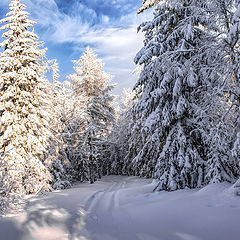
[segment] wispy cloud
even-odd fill
[[[139,51],[142,46],[143,38],[143,34],[137,34],[136,29],[136,25],[128,28],[111,28],[94,31],[90,32],[82,37],[82,41],[94,46],[95,51],[99,54],[105,63],[105,70],[114,75],[114,80],[117,84],[115,92],[118,93],[122,91],[122,89],[134,85],[136,78],[131,72],[135,69],[135,65],[133,61],[135,55],[137,51]]]
[[[133,61],[134,56],[141,47],[143,43],[143,36],[136,31],[137,26],[147,18],[145,14],[138,16],[136,14],[138,7],[135,0],[66,0],[25,0],[24,2],[27,6],[27,11],[31,13],[31,18],[37,21],[36,29],[40,33],[40,39],[52,45],[68,44],[72,50],[72,55],[76,56],[75,52],[79,51],[79,57],[86,45],[92,46],[105,63],[105,69],[115,76],[114,81],[118,83],[118,90],[115,92],[119,93],[123,87],[127,87],[134,84],[134,78],[131,74],[135,67]],[[0,6],[6,4],[7,0],[1,0]]]

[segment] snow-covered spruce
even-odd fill
[[[103,64],[101,59],[97,59],[97,56],[91,48],[87,47],[80,59],[74,62],[75,73],[69,76],[71,80],[73,93],[73,100],[74,104],[80,104],[76,108],[79,112],[73,122],[69,125],[75,130],[69,133],[69,137],[72,147],[70,147],[68,152],[73,171],[73,177],[77,180],[83,181],[88,180],[92,183],[98,179],[104,174],[108,173],[110,167],[108,158],[109,154],[109,144],[108,137],[114,121],[114,112],[112,106],[114,97],[108,93],[115,87],[109,83],[111,76],[103,71]]]
[[[45,69],[44,64],[45,49],[39,49],[41,44],[37,41],[38,37],[33,31],[28,30],[36,23],[28,19],[28,13],[24,11],[25,7],[20,0],[12,0],[9,5],[10,11],[4,19],[0,20],[1,25],[0,30],[7,30],[1,35],[5,39],[0,45],[4,50],[0,57],[0,153],[7,153],[4,157],[4,163],[1,167],[1,172],[7,171],[8,174],[5,180],[5,187],[11,191],[20,194],[36,193],[42,190],[49,190],[50,186],[51,176],[48,170],[44,165],[41,158],[48,145],[48,139],[51,134],[48,129],[48,124],[47,117],[44,111],[47,97],[47,87],[48,83],[44,76]]]
[[[169,0],[158,4],[154,12],[154,19],[150,22],[143,23],[140,27],[145,34],[145,45],[135,58],[135,63],[145,66],[135,87],[139,101],[133,107],[133,117],[134,123],[129,142],[129,148],[128,161],[132,159],[132,165],[135,174],[149,177],[153,176],[159,179],[158,189],[174,190],[186,187],[194,188],[202,185],[212,180],[206,179],[209,149],[205,139],[208,139],[212,124],[212,109],[216,112],[219,106],[218,97],[214,92],[218,85],[218,76],[214,68],[215,58],[219,59],[218,52],[215,47],[217,30],[216,21],[205,1],[189,1]],[[231,171],[221,181],[228,180],[234,175]],[[220,120],[215,118],[215,124]],[[227,160],[222,163],[228,165]],[[215,178],[213,173],[210,178]]]

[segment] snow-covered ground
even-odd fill
[[[240,240],[240,198],[233,196],[230,185],[226,183],[210,185],[200,190],[181,190],[174,192],[152,192],[154,185],[151,180],[141,179],[135,177],[113,176],[109,176],[91,185],[87,183],[76,185],[71,189],[50,193],[44,196],[28,197],[26,204],[22,213],[15,216],[11,216],[0,218],[0,240],[28,240],[33,239],[50,240],[63,240],[67,239],[76,240],[192,240]]]

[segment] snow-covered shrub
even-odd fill
[[[0,216],[5,213],[9,210],[13,208],[17,201],[17,199],[15,195],[11,194],[11,190],[14,186],[14,184],[12,181],[9,185],[7,174],[8,176],[8,172],[7,172],[5,167],[7,163],[4,159],[4,157],[2,153],[0,156]]]

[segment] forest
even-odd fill
[[[139,26],[138,31],[142,31],[145,37],[142,48],[136,55],[135,60],[138,79],[133,89],[124,91],[119,105],[111,92],[115,86],[111,82],[112,76],[103,70],[104,63],[89,46],[78,60],[73,60],[73,74],[68,75],[64,81],[59,81],[59,71],[57,59],[46,59],[46,50],[34,30],[35,22],[29,19],[29,15],[22,0],[11,0],[6,17],[0,20],[0,28],[3,40],[0,44],[1,49],[0,56],[0,212],[4,212],[16,205],[19,199],[26,195],[70,188],[77,182],[87,182],[93,184],[104,176],[111,175],[136,176],[156,180],[152,191],[173,191],[187,188],[192,189],[204,187],[210,184],[225,182],[233,184],[235,196],[240,196],[240,44],[240,3],[236,0],[143,0],[137,15],[154,8],[152,20],[144,22]]]

